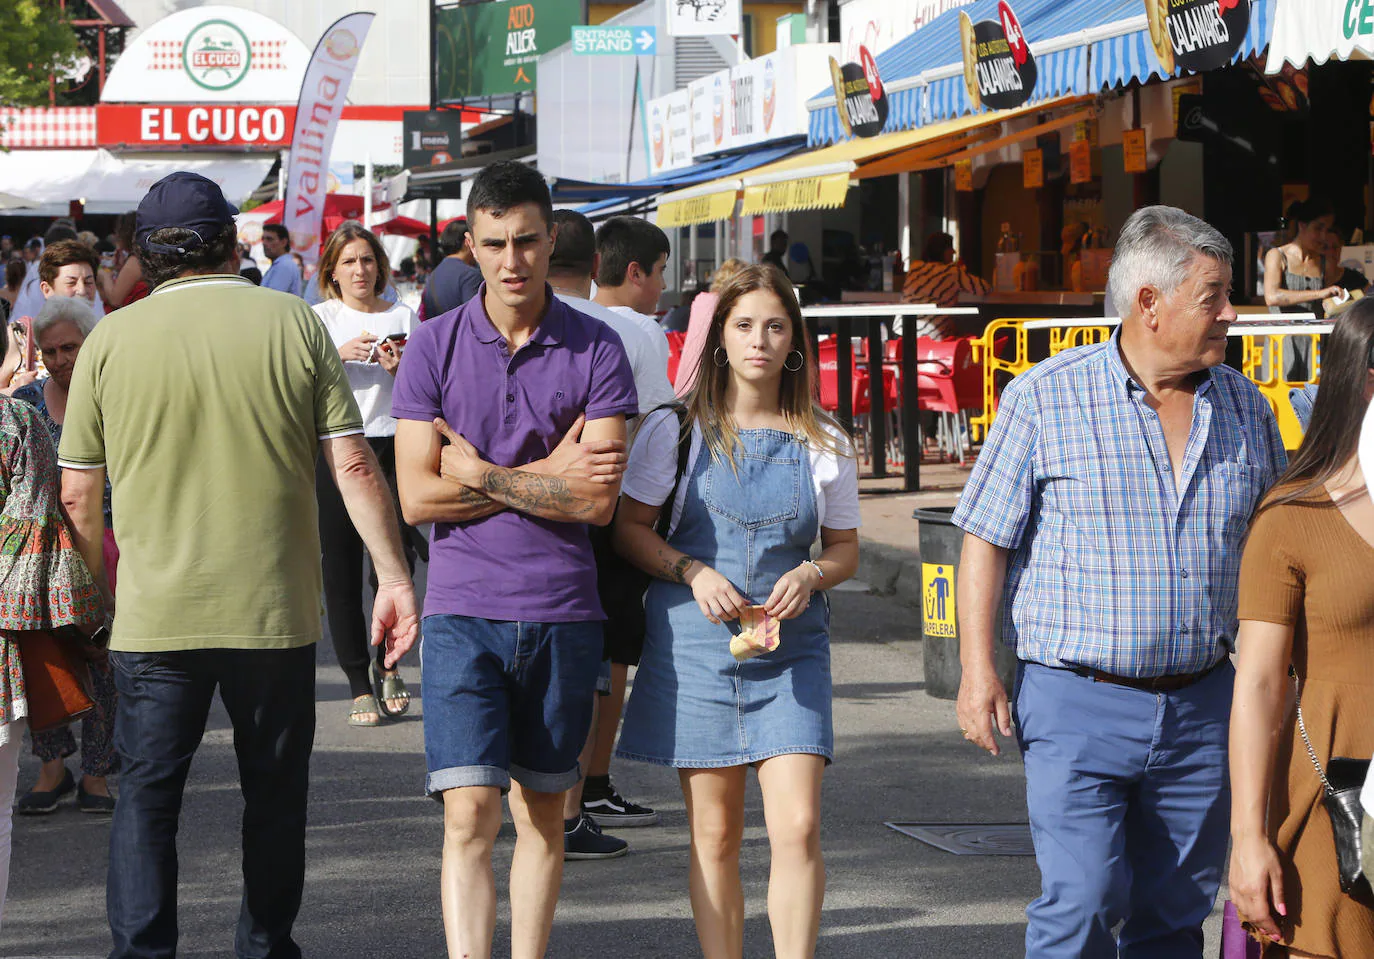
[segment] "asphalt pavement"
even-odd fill
[[[1006,822],[1025,819],[1022,768],[1013,751],[996,760],[977,754],[958,734],[951,705],[923,692],[918,612],[893,598],[849,590],[833,594],[834,710],[837,760],[825,777],[822,838],[829,878],[818,955],[830,957],[1011,957],[1021,955],[1025,906],[1039,886],[1031,858],[954,856],[886,828],[886,821]],[[319,649],[318,728],[312,766],[307,885],[296,934],[307,959],[442,957],[445,951],[439,905],[441,807],[422,795],[424,767],[420,700],[403,720],[373,730],[347,727],[348,690],[327,643]],[[629,856],[613,861],[568,863],[549,955],[557,957],[690,957],[698,954],[687,894],[688,828],[674,770],[616,760],[612,774],[623,793],[662,811],[661,825],[620,832],[633,845]],[[16,818],[10,895],[0,939],[0,957],[98,957],[110,948],[104,908],[108,821],[78,813],[69,801],[50,818]],[[238,847],[241,806],[228,718],[217,704],[190,776],[179,834],[181,956],[230,956],[241,890]],[[765,907],[768,851],[757,784],[751,780],[742,868],[747,902],[745,957],[772,956]],[[512,846],[508,825],[496,850],[497,885],[503,888]],[[509,954],[504,890],[495,955]],[[27,753],[20,768],[21,793],[36,777],[37,761]],[[418,694],[418,670],[412,661],[402,671]]]

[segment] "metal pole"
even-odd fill
[[[439,263],[438,234],[437,198],[431,197],[429,201],[430,239],[429,269],[432,271]]]
[[[364,172],[363,217],[363,226],[371,230],[373,209],[373,176],[374,170],[370,151],[367,151]]]
[[[837,391],[837,415],[845,430],[852,435],[854,431],[853,386],[853,365],[852,322],[849,317],[837,317],[835,323],[837,369],[836,373]]]
[[[868,344],[870,411],[870,434],[872,442],[873,478],[887,478],[886,452],[886,401],[883,376],[883,345],[881,335],[881,317],[870,317],[868,321]]]
[[[429,67],[429,110],[436,110],[438,103],[437,58],[437,23],[436,4],[432,0],[427,5],[428,11]]]
[[[904,479],[903,488],[906,493],[920,491],[919,471],[921,462],[919,394],[916,361],[916,316],[903,317],[901,341],[901,375],[902,431],[904,462]]]

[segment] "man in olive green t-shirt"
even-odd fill
[[[73,375],[59,456],[63,470],[63,497],[82,556],[101,582],[102,498],[106,471],[111,478],[119,561],[117,606],[110,651],[119,697],[114,733],[123,768],[112,828],[107,903],[116,959],[174,955],[176,948],[175,836],[184,783],[217,687],[233,724],[245,805],[243,832],[244,896],[234,945],[238,959],[293,959],[301,954],[290,933],[302,898],[308,766],[314,731],[315,644],[320,637],[321,566],[314,482],[316,454],[321,449],[378,573],[372,640],[386,643],[391,667],[416,641],[419,619],[391,495],[362,432],[362,422],[339,357],[321,323],[300,299],[257,287],[237,275],[235,211],[211,180],[177,172],[154,185],[138,208],[136,238],[152,295],[104,319],[85,342]]]

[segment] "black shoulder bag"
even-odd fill
[[[1298,728],[1309,756],[1324,789],[1323,802],[1330,817],[1335,840],[1341,892],[1347,895],[1362,891],[1367,897],[1370,891],[1369,881],[1363,867],[1361,832],[1364,813],[1359,797],[1371,764],[1370,760],[1333,756],[1324,770],[1309,739],[1303,718],[1299,688],[1296,715]],[[1294,673],[1294,685],[1298,689],[1298,680]]]

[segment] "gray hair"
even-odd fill
[[[54,296],[48,298],[33,320],[32,327],[35,342],[52,327],[62,322],[70,322],[80,331],[83,339],[91,333],[97,322],[97,318],[91,306],[83,298]]]
[[[1166,296],[1172,294],[1186,279],[1189,267],[1197,254],[1230,264],[1233,260],[1233,247],[1222,234],[1206,222],[1179,209],[1161,205],[1141,208],[1131,215],[1121,230],[1114,250],[1108,278],[1108,291],[1118,314],[1124,318],[1134,312],[1137,295],[1144,286],[1153,286]]]

